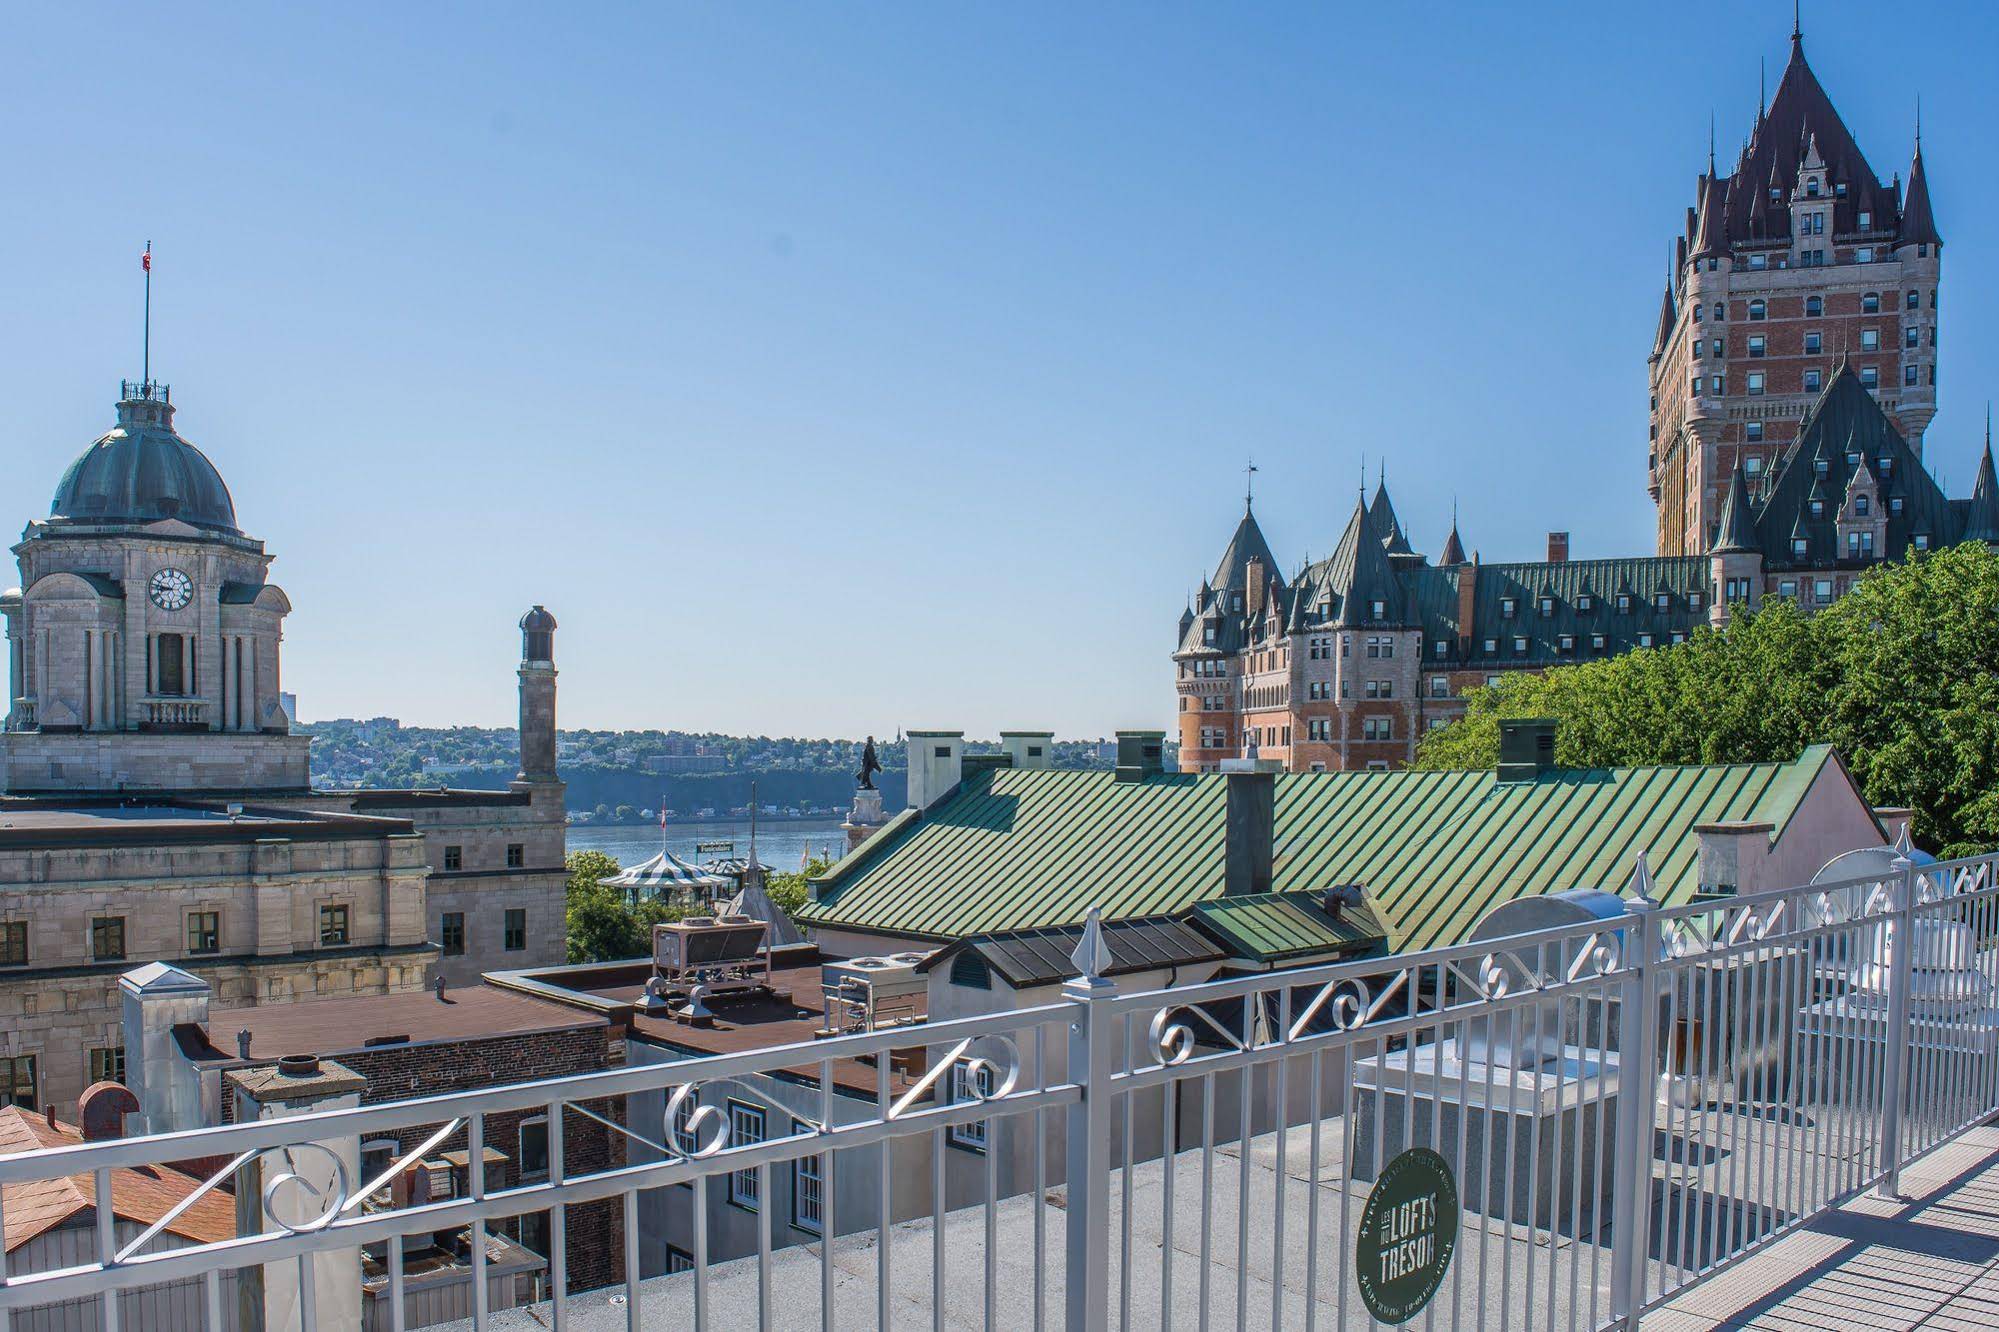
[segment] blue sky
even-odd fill
[[[155,243],[154,372],[174,385],[181,430],[213,456],[293,600],[284,667],[306,717],[390,713],[414,722],[510,723],[517,614],[533,601],[558,613],[564,724],[794,734],[892,733],[897,726],[1051,726],[1071,736],[1169,722],[1172,621],[1239,515],[1243,459],[1256,457],[1259,518],[1283,560],[1329,552],[1351,505],[1361,458],[1386,458],[1391,493],[1420,547],[1439,548],[1456,495],[1466,540],[1490,558],[1535,558],[1550,527],[1571,530],[1577,556],[1649,552],[1644,367],[1670,243],[1703,161],[1711,106],[1727,159],[1754,116],[1758,57],[1783,66],[1788,4],[1536,6],[447,6],[24,8],[10,17],[0,237],[0,449],[12,523],[40,515],[66,462],[109,423],[118,378],[139,371],[139,249]],[[1906,170],[1917,94],[1946,258],[1941,408],[1928,447],[1954,492],[1967,489],[1999,336],[1992,234],[1999,184],[1977,144],[1993,140],[1991,9],[1941,4],[1887,23],[1877,5],[1807,4],[1806,51],[1880,175]]]

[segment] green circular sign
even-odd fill
[[[1368,1197],[1360,1222],[1355,1254],[1357,1280],[1363,1303],[1375,1320],[1393,1325],[1407,1322],[1423,1310],[1437,1292],[1450,1265],[1459,1228],[1459,1202],[1454,1178],[1448,1162],[1434,1150],[1418,1147],[1399,1154],[1384,1167]]]

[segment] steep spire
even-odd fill
[[[1663,354],[1676,323],[1677,317],[1677,308],[1674,296],[1673,273],[1669,271],[1662,299],[1662,303],[1651,358],[1655,360]]]
[[[1999,477],[1995,475],[1990,429],[1990,409],[1988,404],[1986,436],[1965,520],[1964,539],[1999,544]]]
[[[1716,540],[1710,553],[1753,553],[1758,550],[1746,472],[1739,460],[1732,475],[1721,513]]]
[[[1341,599],[1336,622],[1349,625],[1384,621],[1398,622],[1403,612],[1401,589],[1386,548],[1387,536],[1367,504],[1358,501],[1333,555],[1329,558],[1328,579],[1331,590]],[[1378,619],[1372,614],[1375,601],[1383,603],[1384,615]]]
[[[1454,499],[1453,503],[1451,528],[1439,558],[1440,564],[1446,566],[1460,565],[1466,562],[1466,556],[1458,528],[1457,506]]]
[[[1920,139],[1920,121],[1918,112],[1918,129],[1910,176],[1904,196],[1898,244],[1941,244],[1932,212]]]

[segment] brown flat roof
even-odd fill
[[[243,803],[233,815],[228,802],[181,800],[157,797],[109,798],[71,797],[0,797],[0,848],[48,849],[129,844],[243,842],[278,836],[303,841],[385,837],[414,831],[408,819],[344,813],[300,810]]]
[[[607,1017],[576,1007],[482,984],[447,990],[442,1001],[431,991],[308,1000],[212,1013],[207,1032],[207,1050],[189,1050],[191,1058],[236,1061],[238,1031],[251,1033],[250,1059],[263,1061],[301,1052],[333,1057],[391,1044],[460,1041],[544,1031],[608,1026]]]

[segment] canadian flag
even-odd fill
[[[148,243],[147,247],[142,256],[142,270],[149,273],[151,264],[150,243]]]

